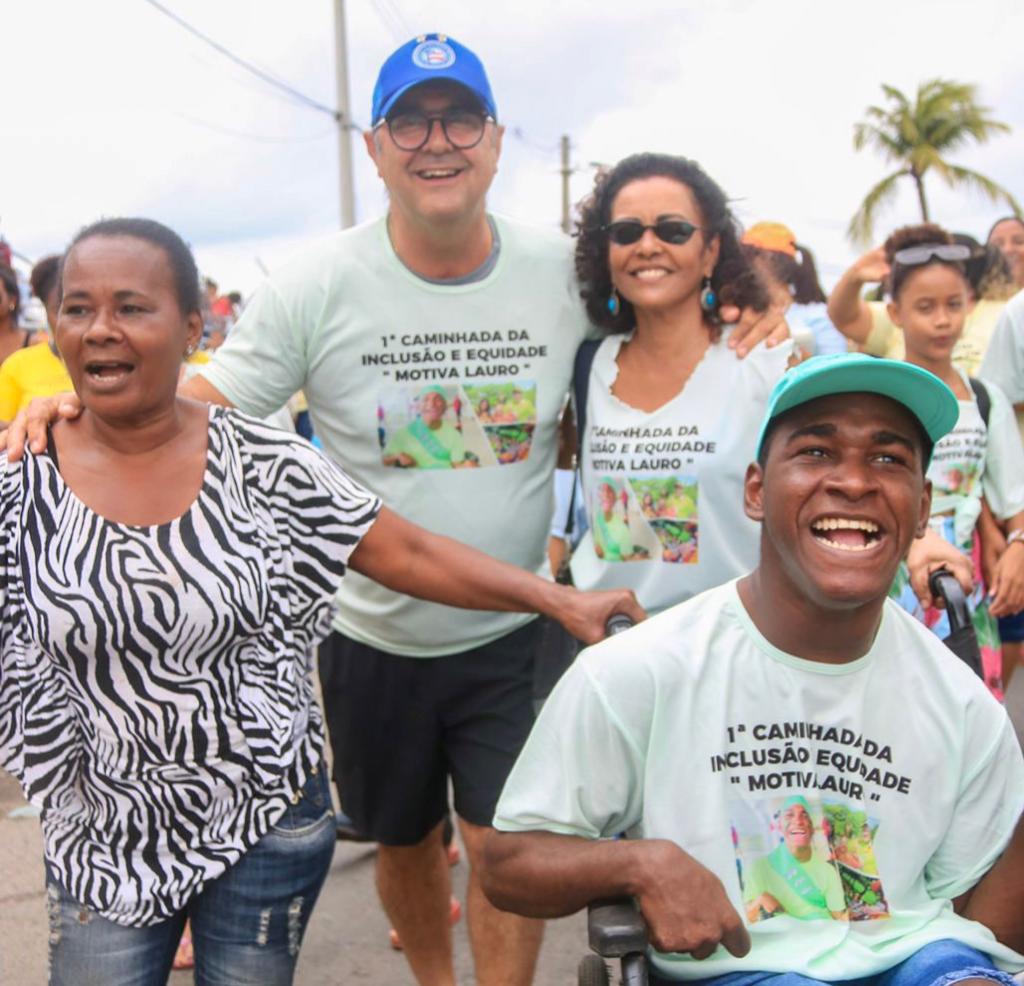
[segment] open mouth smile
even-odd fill
[[[126,361],[106,360],[102,361],[97,360],[86,363],[85,368],[86,373],[92,383],[102,386],[114,384],[123,381],[134,371],[134,364]]]
[[[853,519],[838,517],[825,517],[813,522],[811,526],[811,533],[817,541],[831,548],[849,552],[859,552],[869,550],[879,544],[883,533],[878,524],[866,519]]]
[[[451,179],[456,177],[461,173],[463,169],[452,167],[446,168],[434,167],[430,168],[420,169],[415,172],[416,176],[421,179],[427,181],[438,181]]]

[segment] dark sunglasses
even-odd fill
[[[639,241],[648,229],[652,230],[660,241],[673,245],[682,245],[689,241],[697,230],[702,228],[684,220],[663,219],[652,225],[644,224],[637,220],[625,219],[613,222],[602,227],[602,231],[606,233],[611,241],[618,245],[630,245]]]
[[[893,255],[894,262],[904,266],[912,266],[925,264],[934,259],[949,262],[964,262],[971,258],[971,248],[964,244],[949,244],[937,243],[935,244],[924,244],[905,248],[898,251]]]

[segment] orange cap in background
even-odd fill
[[[797,253],[796,236],[786,225],[775,222],[759,222],[748,228],[743,234],[741,238],[742,243],[761,249],[779,252],[795,258]]]

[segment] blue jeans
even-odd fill
[[[951,986],[969,979],[980,979],[1010,986],[1015,986],[1013,977],[996,969],[988,956],[955,940],[941,940],[929,944],[901,963],[875,976],[827,983],[794,973],[776,973],[748,972],[736,973],[690,982],[692,986]],[[652,977],[651,985],[668,984],[668,980]]]
[[[190,919],[194,945],[196,986],[291,986],[299,949],[308,919],[330,867],[335,844],[335,826],[326,771],[322,764],[305,784],[298,799],[260,841],[219,878],[206,885],[180,913],[156,925],[141,928],[123,927],[96,914],[69,897],[49,873],[47,891],[50,922],[50,986],[165,986],[185,922]]]

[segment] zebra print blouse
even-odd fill
[[[332,599],[352,552],[379,512],[380,502],[300,439],[223,408],[211,408],[206,473],[197,499],[180,519],[148,528],[115,523],[96,515],[68,489],[50,455],[27,456],[18,464],[0,461],[0,763],[19,778],[31,802],[41,807],[46,859],[68,893],[88,907],[123,926],[147,926],[178,912],[205,883],[221,875],[276,822],[323,754],[323,725],[310,677],[312,648],[328,632]]]

